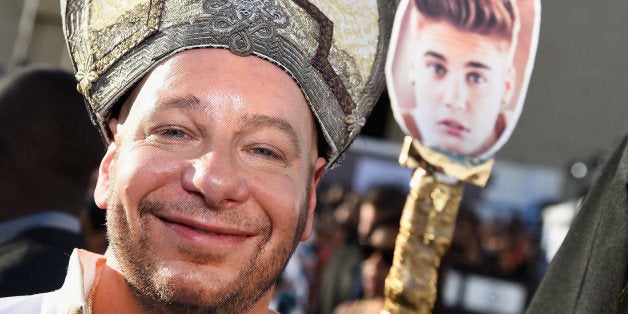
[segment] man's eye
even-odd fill
[[[446,68],[440,64],[436,63],[430,63],[429,65],[428,63],[428,68],[432,70],[434,74],[435,74],[440,77],[441,76],[445,75],[447,72]]]
[[[486,82],[486,78],[480,74],[478,73],[472,72],[467,75],[467,81],[471,83],[478,84]]]
[[[273,150],[262,147],[258,147],[251,149],[251,151],[256,154],[264,156],[264,157],[268,157],[277,159],[281,159],[280,155],[274,152]]]
[[[166,129],[161,132],[164,135],[170,137],[177,137],[182,138],[187,136],[187,134],[179,129],[169,128],[170,129]]]

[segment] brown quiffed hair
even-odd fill
[[[516,9],[510,0],[414,0],[416,6],[421,14],[427,18],[437,20],[444,20],[449,22],[461,29],[480,34],[487,35],[495,35],[506,39],[512,42],[513,33],[516,32],[517,14]]]

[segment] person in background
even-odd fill
[[[104,254],[108,245],[108,241],[106,233],[106,212],[98,207],[93,197],[93,196],[87,198],[84,209],[79,214],[85,245],[85,249],[98,254]]]
[[[372,187],[363,194],[358,207],[359,215],[357,228],[356,241],[351,242],[336,251],[327,265],[323,272],[318,298],[314,306],[314,313],[331,313],[337,305],[345,301],[358,299],[363,296],[362,271],[361,265],[363,260],[362,251],[363,246],[368,244],[368,240],[374,226],[384,221],[397,220],[397,226],[407,196],[400,187],[389,185],[381,185]]]
[[[0,210],[0,296],[7,296],[38,293],[58,289],[63,282],[69,257],[74,247],[83,247],[80,223],[78,217],[80,210],[83,206],[90,176],[104,152],[97,133],[92,126],[81,95],[77,92],[74,76],[64,70],[36,67],[29,67],[7,74],[0,82],[0,198],[2,202]]]
[[[94,197],[94,192],[98,176],[98,170],[97,168],[93,170],[88,186],[85,197],[85,203],[79,215],[81,223],[83,237],[85,244],[85,249],[98,254],[104,254],[108,245],[108,241],[106,233],[106,211],[99,208],[95,202]]]
[[[362,294],[362,298],[355,300],[351,300],[343,302],[336,307],[333,312],[335,314],[379,314],[383,308],[384,304],[384,296],[385,280],[392,265],[396,239],[399,229],[400,215],[396,217],[391,217],[383,221],[376,222],[361,246],[362,261],[360,267]]]

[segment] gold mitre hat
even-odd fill
[[[64,33],[76,73],[79,90],[86,98],[92,120],[99,128],[105,140],[111,141],[107,120],[130,89],[160,62],[178,52],[189,49],[206,47],[225,48],[237,55],[254,55],[272,62],[287,72],[301,88],[327,144],[327,151],[323,154],[329,161],[328,168],[338,163],[343,153],[360,131],[385,85],[384,64],[394,12],[394,1],[386,0],[158,0],[60,0]]]

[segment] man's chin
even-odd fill
[[[209,266],[177,261],[179,262],[159,262],[146,278],[141,278],[137,285],[131,284],[133,292],[147,310],[151,312],[166,313],[237,313],[244,312],[259,299],[259,292],[255,292],[251,295],[239,296],[244,287],[242,281],[229,277],[235,274],[220,267]]]
[[[459,154],[466,155],[473,155],[474,153],[467,143],[465,138],[454,138],[450,137],[448,138],[444,138],[438,141],[436,147],[441,149]]]
[[[214,287],[210,287],[207,283],[200,283],[196,280],[187,280],[174,277],[168,278],[155,278],[152,286],[132,289],[145,308],[151,312],[178,313],[194,313],[223,312],[224,306],[231,307],[234,305],[225,305],[225,303],[234,303],[228,301],[230,297],[228,293],[219,291]]]
[[[152,284],[160,291],[166,292],[177,298],[184,300],[189,297],[193,300],[202,300],[211,299],[215,296],[221,294],[219,287],[232,287],[237,286],[237,279],[232,277],[234,273],[224,269],[224,266],[200,265],[194,263],[183,261],[176,261],[174,262],[159,262],[153,274]]]

